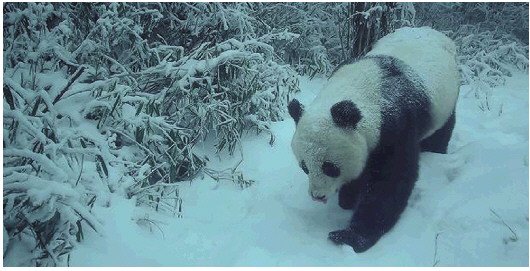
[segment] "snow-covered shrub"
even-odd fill
[[[470,84],[474,82],[480,82],[490,87],[494,87],[505,83],[505,78],[511,76],[511,70],[516,69],[528,71],[528,45],[523,45],[511,35],[489,31],[480,31],[469,26],[460,28],[457,32],[453,34],[454,39],[458,46],[459,51],[458,58],[460,65],[463,84]]]
[[[271,37],[277,37],[295,34],[294,39],[290,39],[285,42],[284,39],[276,40],[272,40],[272,43],[281,57],[295,68],[298,73],[303,75],[308,74],[312,76],[316,74],[327,74],[331,72],[336,64],[339,60],[341,51],[338,35],[339,31],[337,15],[345,5],[344,3],[263,3],[255,7],[256,17],[259,18],[257,30]]]
[[[119,193],[136,198],[138,204],[145,204],[181,215],[183,202],[178,193],[178,182],[192,179],[202,172],[218,180],[231,179],[243,188],[251,183],[238,170],[220,171],[206,168],[207,158],[196,155],[195,145],[208,137],[216,140],[218,151],[226,150],[233,153],[244,131],[270,132],[270,122],[282,119],[289,93],[298,89],[296,73],[280,61],[271,40],[289,42],[295,35],[260,34],[255,31],[250,7],[243,3],[222,4],[218,3],[96,3],[7,3],[4,9],[4,224],[10,238],[29,240],[35,248],[32,265],[64,265],[68,263],[68,254],[77,241],[81,240],[87,225],[97,231],[101,228],[89,210],[95,205],[108,206],[108,193]]]
[[[297,36],[289,42],[273,42],[274,46],[279,55],[296,69],[299,74],[313,76],[317,74],[329,75],[337,65],[356,56],[355,48],[369,50],[369,45],[377,40],[386,33],[392,32],[395,27],[412,26],[415,14],[413,5],[409,3],[267,3],[253,7],[258,19],[257,30],[264,33],[273,33],[277,35],[295,34]],[[359,26],[364,26],[370,38],[363,37],[359,33]]]
[[[504,84],[506,76],[511,76],[511,69],[528,70],[528,3],[417,3],[417,25],[427,25],[444,32],[456,41],[458,49],[458,59],[464,84],[472,84],[477,90]]]
[[[4,110],[3,114],[4,144],[3,154],[4,158],[4,199],[4,225],[11,238],[17,238],[34,246],[34,258],[32,264],[37,266],[62,265],[66,260],[68,252],[83,238],[83,231],[88,227],[99,232],[101,226],[90,210],[97,199],[102,195],[100,188],[100,178],[94,171],[97,163],[101,163],[101,173],[108,174],[107,164],[112,156],[104,146],[106,142],[104,137],[87,133],[78,124],[74,114],[70,114],[54,102],[49,94],[53,88],[50,82],[45,82],[38,72],[42,71],[34,64],[17,66],[17,70],[9,69],[4,75]],[[55,83],[68,83],[60,79]],[[101,179],[109,186],[108,179]]]
[[[458,28],[465,25],[472,25],[476,27],[480,30],[487,30],[514,35],[521,43],[528,44],[528,22],[528,7],[528,3],[516,3],[504,2],[494,3],[490,2],[488,3],[416,3],[415,6],[417,13],[416,20],[419,25],[426,25],[442,31],[457,31]]]

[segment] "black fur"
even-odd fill
[[[429,137],[422,140],[421,145],[421,150],[426,151],[444,154],[447,153],[447,149],[455,124],[455,113],[454,111],[450,117],[444,125],[444,126],[439,129]]]
[[[304,160],[303,159],[300,165],[300,166],[305,174],[309,174],[309,172]]]
[[[395,133],[397,129],[411,128],[416,130],[418,135],[425,133],[431,124],[430,108],[431,106],[429,98],[426,93],[426,90],[419,77],[413,78],[408,78],[415,74],[405,63],[395,58],[388,56],[371,56],[367,59],[372,59],[376,61],[384,73],[381,92],[382,97],[381,106],[383,120],[382,133]],[[412,127],[403,126],[408,122],[413,123]]]
[[[330,162],[326,161],[322,164],[322,172],[326,175],[330,177],[335,178],[340,176],[340,168],[338,167],[334,164]]]
[[[339,206],[344,209],[349,210],[354,209],[354,207],[359,200],[359,196],[361,192],[366,184],[365,180],[358,178],[358,179],[349,183],[345,184],[340,188],[338,197],[339,201]]]
[[[401,144],[386,145],[381,144],[371,155],[364,171],[360,179],[368,180],[357,194],[358,202],[349,226],[343,230],[331,232],[329,237],[334,243],[351,245],[356,253],[364,252],[371,247],[387,232],[394,226],[406,206],[418,174],[419,143],[412,129],[396,136],[404,140]]]
[[[333,105],[330,110],[334,123],[338,126],[342,128],[354,128],[361,118],[361,113],[352,101],[348,100],[344,100]]]
[[[329,237],[334,243],[350,245],[358,253],[363,252],[371,247],[387,232],[395,225],[407,205],[408,200],[418,176],[418,167],[421,135],[425,133],[431,121],[429,112],[430,102],[424,91],[425,87],[417,77],[413,82],[408,76],[413,76],[405,64],[395,58],[384,56],[369,57],[374,59],[384,72],[381,95],[381,105],[382,123],[380,129],[380,140],[378,145],[370,155],[364,170],[360,177],[351,183],[359,183],[357,190],[350,186],[343,187],[339,193],[339,206],[348,208],[357,205],[350,223],[346,229],[330,232]],[[351,195],[356,199],[348,200],[344,198]]]
[[[293,99],[288,105],[288,112],[295,122],[297,124],[302,115],[304,110],[302,105],[297,99]]]

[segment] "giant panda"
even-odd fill
[[[395,225],[404,209],[418,176],[419,152],[424,151],[446,153],[455,122],[455,107],[459,91],[460,78],[456,62],[456,48],[454,42],[443,34],[427,27],[411,28],[407,27],[381,38],[365,56],[353,62],[339,67],[332,75],[312,103],[305,107],[296,98],[288,103],[288,112],[297,125],[290,145],[302,170],[309,176],[309,195],[316,201],[326,202],[333,193],[338,192],[339,207],[355,210],[347,228],[330,232],[328,238],[335,243],[350,245],[356,253],[365,252]]]

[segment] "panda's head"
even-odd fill
[[[358,131],[362,116],[361,112],[351,100],[336,101],[330,104],[318,104],[306,110],[298,100],[294,99],[289,104],[288,109],[289,113],[296,123],[296,130],[292,139],[291,146],[301,168],[309,177],[309,194],[315,200],[324,202],[344,184],[356,179],[361,173],[367,160],[368,149],[365,137]]]

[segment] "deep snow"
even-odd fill
[[[180,194],[183,199],[183,218],[178,217],[135,206],[134,200],[127,200],[118,193],[110,196],[110,208],[94,206],[95,215],[100,218],[104,228],[103,237],[87,230],[84,241],[71,253],[70,266],[418,266],[504,266],[528,266],[528,75],[516,72],[505,86],[492,89],[488,98],[490,110],[483,111],[479,106],[485,98],[477,98],[470,86],[462,86],[457,108],[457,122],[447,155],[422,153],[420,165],[420,176],[406,210],[397,225],[372,248],[363,254],[355,254],[350,247],[333,245],[327,238],[328,232],[346,227],[352,213],[338,207],[336,195],[325,204],[313,202],[307,193],[307,177],[298,166],[291,151],[290,142],[294,129],[294,123],[287,115],[285,120],[271,125],[277,140],[272,147],[268,144],[269,135],[244,135],[241,151],[232,157],[224,153],[211,157],[210,167],[221,169],[233,166],[243,158],[240,168],[247,177],[257,181],[250,187],[243,190],[231,182],[216,182],[208,177],[180,184]],[[325,80],[301,78],[301,92],[294,96],[304,104],[308,104],[319,90]],[[4,265],[16,265],[17,256],[4,258]],[[201,149],[210,154],[211,145],[205,142]],[[503,221],[516,232],[516,241],[509,240],[513,235]],[[17,254],[15,247],[10,253]]]

